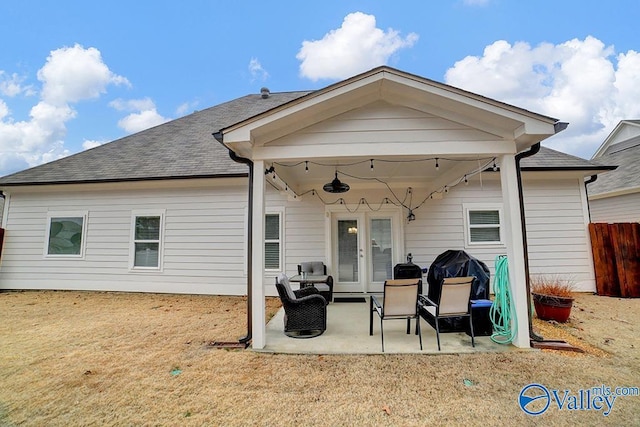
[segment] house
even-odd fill
[[[252,347],[265,347],[265,295],[275,295],[274,278],[279,272],[294,273],[299,262],[322,259],[335,279],[335,292],[364,293],[381,292],[385,270],[379,263],[402,263],[411,252],[414,262],[426,268],[445,249],[463,249],[493,268],[496,255],[508,255],[511,291],[517,314],[515,346],[529,347],[526,273],[571,276],[583,292],[596,290],[587,228],[588,212],[584,179],[608,168],[540,146],[540,142],[565,128],[558,120],[395,69],[383,66],[315,91],[271,93],[265,87],[261,94],[245,96],[57,161],[0,178],[6,205],[2,225],[7,231],[0,269],[0,289],[73,289],[239,295],[251,293]],[[524,197],[519,196],[520,176]]]
[[[591,218],[592,222],[618,223],[629,222],[640,222],[640,120],[622,120],[614,129],[595,153],[591,159],[593,163],[619,165],[616,170],[597,176],[596,180],[587,185]]]

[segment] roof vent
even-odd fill
[[[270,90],[266,87],[262,87],[260,91],[261,93],[261,97],[264,99],[268,98],[270,95]]]

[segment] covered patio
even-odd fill
[[[261,352],[299,354],[382,354],[379,317],[374,314],[374,334],[369,336],[369,302],[367,296],[364,302],[335,302],[327,305],[327,330],[318,337],[306,339],[297,339],[286,336],[283,331],[283,322],[284,310],[281,308],[266,326],[266,345],[261,349],[253,349]],[[475,348],[471,344],[471,337],[463,332],[440,333],[442,351],[437,351],[436,332],[426,321],[421,320],[423,350],[420,350],[418,337],[413,333],[416,321],[412,321],[412,334],[406,334],[406,320],[386,320],[384,324],[385,350],[384,354],[438,354],[500,352],[517,350],[515,346],[498,344],[492,341],[489,336],[475,336]]]
[[[519,188],[519,155],[563,128],[556,120],[387,67],[381,67],[310,94],[217,132],[214,136],[230,150],[232,159],[250,166],[248,278],[251,306],[251,342],[254,350],[287,352],[290,345],[310,352],[380,352],[379,335],[368,336],[368,303],[330,304],[329,329],[318,339],[293,341],[281,333],[282,317],[276,316],[265,329],[265,296],[274,295],[273,278],[280,272],[291,274],[301,261],[323,260],[336,281],[336,292],[380,293],[385,278],[389,278],[389,267],[383,272],[377,270],[374,225],[385,229],[385,249],[389,250],[388,266],[403,262],[410,251],[434,244],[433,229],[448,231],[437,243],[447,249],[465,247],[464,216],[469,209],[486,209],[488,199],[493,213],[500,216],[500,236],[496,250],[507,255],[515,317],[513,346],[529,348],[529,333],[523,229]],[[265,213],[275,217],[288,230],[267,244],[284,246],[276,268],[265,266]],[[469,342],[444,335],[443,351],[474,351]],[[417,338],[411,335],[409,343],[395,347],[389,332],[389,352],[419,352]],[[488,337],[479,337],[477,350],[495,351],[504,347],[492,344]],[[425,325],[425,352],[437,351],[429,325]],[[327,189],[330,178],[348,180],[352,187]],[[350,254],[353,263],[344,263],[342,257],[351,232],[354,239]],[[278,199],[283,206],[266,211],[270,201]],[[488,253],[487,248],[477,244],[472,250]],[[266,190],[272,187],[278,190],[278,196]]]

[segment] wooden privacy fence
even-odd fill
[[[628,297],[640,297],[640,223],[618,223],[614,224],[600,223],[589,223],[596,280],[596,287],[598,295]]]

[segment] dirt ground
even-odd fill
[[[640,387],[640,301],[578,294],[569,324],[555,325],[535,320],[535,329],[547,338],[561,338],[584,349],[585,353],[549,350],[511,351],[496,354],[331,356],[273,355],[244,350],[210,349],[211,341],[234,341],[246,332],[245,298],[231,297],[83,292],[0,292],[0,426],[169,425],[359,426],[488,425],[640,425],[640,396],[617,396],[609,415],[578,403],[579,392],[594,387]],[[517,404],[522,388],[535,382],[568,397],[561,410],[554,403],[540,416],[526,415]],[[270,317],[279,307],[278,300],[268,299],[267,312]]]

